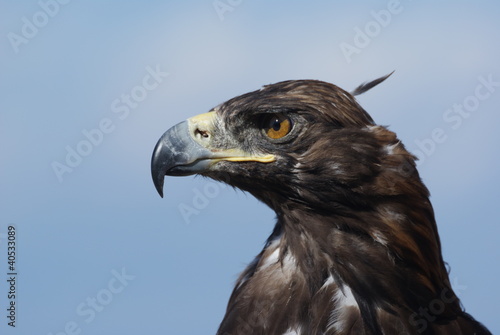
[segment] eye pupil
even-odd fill
[[[275,131],[279,131],[281,127],[281,124],[279,119],[277,118],[275,118],[272,124],[272,129]]]
[[[272,139],[279,139],[284,137],[291,131],[292,127],[292,120],[284,114],[278,113],[276,114],[271,114],[264,117],[262,127],[263,131],[266,136]]]

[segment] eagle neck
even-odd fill
[[[443,313],[434,317],[446,319],[450,315],[461,312],[460,303],[451,287],[441,254],[440,246],[435,229],[434,215],[427,199],[421,204],[426,210],[400,206],[398,211],[393,207],[385,207],[382,202],[370,210],[353,211],[349,216],[332,213],[321,213],[298,207],[286,206],[286,211],[278,212],[277,226],[281,232],[280,243],[281,255],[294,258],[297,269],[296,275],[304,280],[309,290],[311,300],[329,282],[347,298],[349,292],[356,303],[360,316],[366,325],[378,325],[381,309],[390,314],[396,310],[402,320],[409,320],[412,314],[399,306],[409,306],[415,311],[424,309],[433,301],[443,296],[448,297]],[[387,224],[403,229],[395,236],[386,236],[384,228]],[[376,326],[368,332],[374,334],[379,334]],[[427,213],[424,218],[411,213]],[[420,239],[411,240],[412,236]],[[339,306],[332,306],[333,311]]]

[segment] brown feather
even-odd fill
[[[227,311],[218,331],[219,335],[254,334],[425,334],[490,334],[487,330],[464,311],[449,282],[428,190],[421,181],[415,163],[415,158],[404,146],[393,132],[376,124],[352,96],[364,92],[386,79],[390,74],[359,87],[351,94],[331,84],[310,80],[288,81],[266,86],[262,89],[232,99],[214,109],[222,121],[219,127],[230,139],[219,143],[221,147],[230,143],[250,152],[273,153],[278,159],[272,164],[221,162],[206,175],[249,192],[272,208],[277,214],[276,226],[264,249],[240,276],[228,304]],[[296,130],[289,140],[277,143],[266,141],[259,132],[259,119],[263,114],[280,112],[290,116]]]

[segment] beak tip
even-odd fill
[[[157,191],[161,198],[163,198],[163,190],[164,182],[166,167],[166,162],[162,158],[164,155],[163,151],[165,150],[162,139],[160,139],[156,145],[152,156],[151,163],[151,172],[154,185]]]
[[[163,193],[164,175],[162,174],[159,175],[155,177],[153,177],[153,181],[156,189],[161,198],[163,198],[164,194]]]

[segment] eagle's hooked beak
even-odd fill
[[[216,117],[216,112],[210,112],[193,117],[174,126],[165,132],[161,137],[157,143],[154,150],[151,163],[151,169],[153,181],[156,188],[161,197],[163,197],[163,187],[165,175],[178,176],[185,176],[203,172],[208,170],[212,165],[222,160],[236,162],[254,161],[264,163],[272,162],[276,160],[274,155],[256,155],[247,153],[238,148],[216,148],[212,147],[212,140],[214,136],[217,136],[215,128]]]

